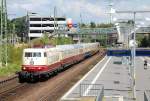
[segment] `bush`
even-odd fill
[[[141,45],[139,46],[144,47],[148,47],[149,45],[149,39],[146,37],[144,37],[141,41]]]
[[[60,45],[69,44],[73,44],[73,42],[71,38],[62,37],[58,37],[54,39],[55,45]]]
[[[6,67],[4,66],[0,68],[0,76],[4,76],[8,75],[15,74],[16,71],[20,71],[21,70],[20,66],[21,68],[22,60],[22,56],[23,50],[25,47],[24,46],[20,47],[16,47],[12,45],[8,45],[8,49],[7,47],[8,51],[8,66]],[[5,62],[6,57],[4,55],[3,61]]]
[[[6,67],[0,68],[0,76],[6,76],[11,75],[16,73],[16,72],[21,70],[20,65],[14,64],[8,64],[8,66]]]
[[[73,42],[73,40],[71,38],[67,37],[59,37],[47,38],[49,37],[45,35],[44,37],[40,38],[39,38],[32,40],[31,44],[34,46],[38,46],[47,45],[54,45],[52,46],[59,45],[68,44],[72,44]]]
[[[8,63],[20,65],[22,63],[22,59],[23,49],[27,47],[26,46],[16,47],[15,47],[11,45],[9,45],[8,48]]]

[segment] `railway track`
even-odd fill
[[[16,77],[9,78],[11,79],[5,80],[0,82],[0,87],[3,87],[2,88],[6,87],[7,85],[8,88],[2,91],[1,92],[1,88],[0,89],[0,101],[30,101],[32,98],[32,101],[57,101],[62,95],[63,94],[76,82],[87,72],[94,66],[99,59],[100,61],[100,56],[102,57],[103,54],[99,54],[96,58],[96,56],[95,56],[91,58],[95,58],[94,63],[90,62],[92,63],[87,63],[93,59],[90,59],[90,58],[84,61],[79,64],[73,66],[73,68],[71,68],[59,74],[54,77],[53,77],[49,80],[45,82],[41,82],[33,84],[24,83],[22,84],[18,83],[18,79],[16,75]],[[89,66],[89,64],[90,64],[91,67],[85,68],[84,66]],[[10,86],[13,85],[13,87],[8,87],[9,85]],[[40,92],[38,93],[36,95],[36,92]],[[83,67],[83,69],[79,69],[82,68]],[[80,68],[75,68],[78,67]],[[97,57],[97,61],[96,60]],[[46,87],[47,86],[49,87]]]
[[[13,88],[12,85],[10,87],[9,85],[17,81],[18,76],[16,75],[12,77],[5,80],[0,81],[0,95],[1,95],[6,92],[10,90],[8,89],[12,89]],[[15,88],[18,84],[16,82],[16,86],[15,84],[13,84]]]
[[[24,86],[24,84],[21,84],[17,82],[19,80],[17,78],[19,77],[16,75],[12,77],[5,80],[0,81],[0,101],[1,101],[6,97],[4,96],[5,94],[7,95],[12,94],[11,90],[12,91],[16,89],[20,88]]]
[[[8,98],[7,97],[15,94],[15,90],[20,89],[26,86],[26,84],[19,84],[14,87],[6,90],[0,93],[0,101],[6,101],[4,100]]]
[[[69,88],[70,87],[73,85],[69,85],[68,80],[61,80],[58,85],[56,85],[52,90],[51,89],[49,93],[45,94],[46,95],[38,99],[40,100],[37,101],[59,101],[60,96],[63,96],[60,94],[59,96],[60,91],[64,88],[65,88],[67,84]],[[84,69],[84,72],[80,73],[78,74],[80,75],[71,75],[73,76],[69,78],[72,79],[73,79],[75,83],[76,82],[80,79],[78,78],[82,78],[80,77],[84,76],[84,74],[88,72],[99,60],[98,58],[98,60],[94,62],[91,64],[90,63],[89,69]],[[61,92],[63,94],[66,92]],[[73,77],[77,76],[76,77],[76,78]]]
[[[18,78],[17,74],[16,76],[14,76],[8,79],[0,81],[0,85],[1,85],[8,82],[13,80],[17,78]]]

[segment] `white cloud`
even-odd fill
[[[150,10],[150,6],[148,5],[144,5],[141,7],[145,10]]]
[[[83,13],[87,13],[91,14],[95,16],[98,16],[99,17],[103,15],[104,13],[101,7],[95,4],[93,4],[84,0],[75,0],[77,1],[63,2],[65,3],[61,5],[64,6],[62,5],[67,5],[63,7],[63,9],[66,13],[69,12],[75,13],[78,14]]]
[[[59,2],[58,9],[59,14],[60,12],[68,16],[69,17],[73,18],[74,21],[77,22],[75,21],[79,21],[81,20],[80,16],[80,12],[82,15],[82,19],[83,21],[87,21],[88,19],[88,23],[90,21],[95,21],[95,19],[100,19],[105,16],[106,17],[105,11],[103,10],[103,6],[98,6],[100,5],[90,2],[89,2],[86,0],[70,0],[68,3],[68,0],[64,0],[64,1],[60,3],[61,2]],[[61,0],[57,0],[59,1],[63,1]],[[59,8],[60,7],[62,8]]]
[[[11,0],[14,2],[8,2],[8,8],[15,8],[13,9],[17,11],[19,9],[28,10],[32,10],[30,11],[34,10],[38,10],[40,8],[44,8],[46,4],[47,5],[49,2],[49,0],[30,0],[22,1],[22,2],[18,0]]]
[[[8,4],[8,13],[15,13],[20,16],[22,15],[22,16],[26,14],[27,10],[28,10],[39,13],[39,14],[44,15],[50,15],[50,11],[52,15],[53,13],[53,7],[56,6],[58,15],[67,15],[67,17],[70,17],[74,19],[72,20],[80,21],[80,13],[83,15],[84,21],[89,20],[93,21],[104,20],[109,20],[108,17],[109,15],[104,12],[108,11],[108,5],[106,4],[106,0],[68,0],[7,0]],[[149,0],[142,0],[144,1],[138,0],[113,0],[114,2],[114,6],[116,9],[117,10],[137,10],[150,10],[149,4],[150,2]],[[129,15],[125,15],[123,16],[127,16]]]

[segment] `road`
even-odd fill
[[[71,99],[80,99],[80,96],[92,96],[92,93],[94,93],[94,92],[90,92],[90,89],[93,88],[94,85],[88,85],[89,84],[99,84],[104,85],[104,95],[105,95],[107,100],[105,101],[114,101],[109,99],[114,99],[114,97],[120,101],[132,101],[132,93],[130,83],[129,67],[128,65],[124,63],[123,65],[121,62],[122,58],[120,57],[107,57],[107,56],[102,60],[88,73],[75,85],[62,97],[62,100]],[[143,67],[143,63],[144,58],[142,57],[136,57],[136,93],[137,101],[143,101],[144,99],[144,91],[146,90],[150,90],[150,66],[147,67],[149,67],[146,71]],[[88,86],[87,85],[82,92],[81,88],[82,90],[81,85],[83,84],[87,84]],[[150,63],[150,59],[148,59],[149,64]],[[114,100],[116,101],[118,100]]]

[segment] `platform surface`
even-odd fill
[[[80,101],[81,95],[84,96],[92,96],[95,94],[91,94],[95,92],[90,92],[91,86],[86,87],[84,91],[81,91],[81,85],[84,84],[100,84],[104,85],[104,95],[110,97],[107,97],[105,101],[109,101],[109,99],[118,99],[118,101],[132,101],[132,92],[130,84],[129,66],[125,63],[127,62],[125,60],[123,63],[122,65],[122,58],[120,57],[107,57],[107,56],[103,59],[89,72],[77,83],[61,98],[61,101],[71,101],[76,100]],[[146,90],[150,90],[150,65],[149,63],[148,65],[148,69],[145,70],[143,65],[144,63],[144,59],[147,59],[150,64],[150,59],[149,58],[141,57],[137,57],[136,60],[136,93],[137,101],[144,101],[144,91]],[[118,98],[114,97],[117,96]],[[110,100],[113,101],[115,100]]]

